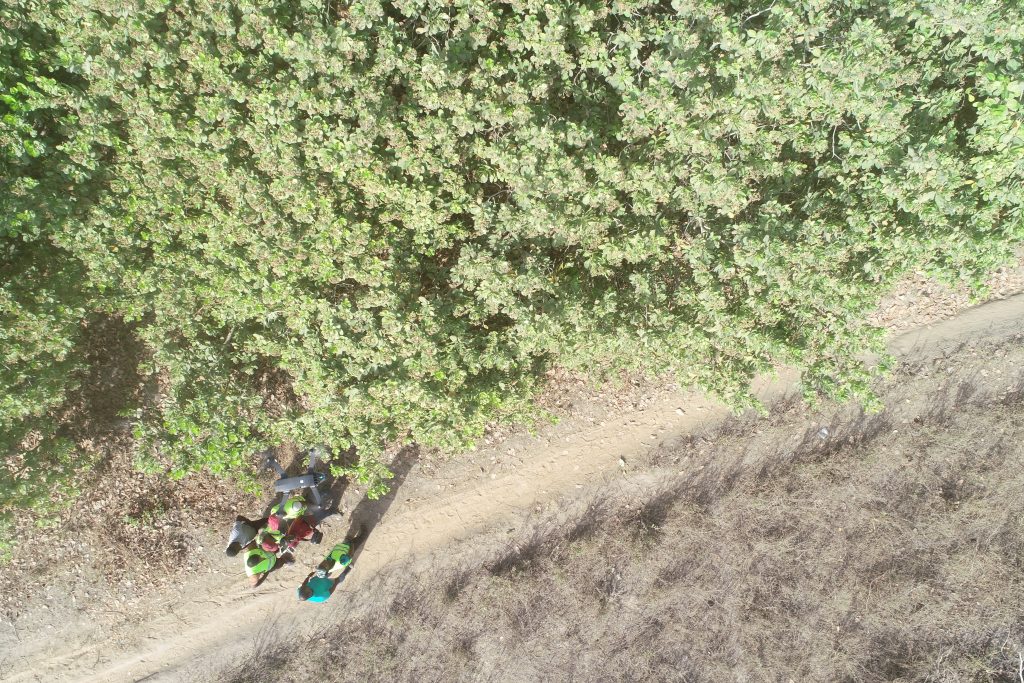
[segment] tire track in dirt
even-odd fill
[[[455,540],[466,538],[510,516],[581,487],[609,481],[667,439],[677,438],[720,422],[731,414],[726,407],[695,392],[663,396],[642,410],[595,425],[572,430],[547,444],[541,436],[526,440],[532,447],[516,470],[490,480],[465,479],[438,496],[410,504],[397,499],[385,518],[373,531],[353,573],[331,604],[343,604],[344,592],[359,590],[366,579],[396,559],[427,552]],[[174,595],[156,605],[152,618],[108,633],[97,633],[91,644],[61,652],[61,643],[42,640],[14,655],[5,674],[13,681],[155,681],[180,679],[181,669],[224,650],[239,652],[257,642],[271,621],[300,624],[310,619],[309,606],[296,603],[293,590],[307,569],[303,565],[275,573],[260,592],[253,594],[239,578],[222,574],[202,578],[189,587],[190,596]],[[1024,294],[973,308],[952,319],[901,335],[888,345],[898,360],[913,363],[942,357],[974,342],[995,342],[1024,334]],[[793,371],[784,371],[774,378],[759,378],[754,392],[768,404],[793,392],[798,378]],[[327,535],[343,533],[341,519],[325,522]]]

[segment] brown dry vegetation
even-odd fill
[[[1016,681],[1024,640],[1024,526],[1020,512],[1024,478],[1024,384],[1018,381],[1009,391],[992,391],[983,377],[948,383],[913,420],[901,420],[897,409],[869,417],[851,410],[831,418],[827,437],[817,427],[794,434],[784,415],[766,423],[738,419],[717,432],[661,452],[642,473],[612,484],[585,501],[568,502],[533,519],[516,532],[475,539],[426,565],[409,562],[382,573],[357,592],[338,595],[318,614],[326,620],[309,641],[281,640],[269,632],[245,664],[214,677],[239,683],[300,680],[487,681],[893,681]]]

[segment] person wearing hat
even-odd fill
[[[283,503],[279,503],[271,509],[271,516],[279,516],[286,520],[294,520],[304,515],[307,508],[303,495],[294,495],[288,497]]]
[[[264,550],[272,552],[294,552],[299,542],[307,540],[314,544],[318,544],[323,534],[315,528],[316,520],[310,517],[300,516],[289,523],[287,519],[278,515],[271,515],[268,519],[265,527],[259,531],[257,542]]]
[[[249,544],[257,536],[257,531],[267,523],[267,518],[263,518],[258,520],[251,520],[239,514],[236,518],[229,536],[229,541],[224,553],[229,557],[233,557],[237,556],[241,549]]]
[[[252,588],[258,587],[277,564],[277,553],[267,551],[256,545],[255,541],[251,541],[246,547],[242,555],[245,570]]]
[[[297,596],[300,601],[316,603],[326,602],[351,569],[353,561],[352,552],[363,539],[365,527],[360,527],[357,533],[341,543],[336,544],[325,559],[318,565],[317,569],[310,573],[297,589]],[[333,578],[329,575],[336,569],[341,569],[340,573]]]
[[[266,524],[258,533],[255,540],[257,545],[267,552],[277,553],[281,551],[284,542],[285,532],[281,518],[272,514],[268,519]]]

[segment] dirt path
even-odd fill
[[[343,591],[359,590],[360,584],[394,559],[422,553],[518,518],[520,514],[556,497],[628,474],[632,465],[699,429],[706,429],[730,416],[726,408],[697,394],[662,390],[640,409],[620,416],[593,414],[565,421],[534,436],[519,435],[425,473],[411,456],[399,463],[399,483],[390,499],[354,514],[378,521]],[[244,656],[274,622],[302,628],[319,614],[295,601],[293,590],[321,550],[304,548],[298,565],[278,571],[254,594],[226,561],[224,572],[195,578],[174,593],[157,595],[112,622],[105,614],[105,606],[92,605],[84,609],[95,621],[53,619],[48,630],[30,635],[17,633],[5,643],[6,667],[0,678],[15,681],[180,681],[183,669],[211,670],[202,665]],[[889,348],[905,363],[926,363],[976,344],[997,344],[1024,335],[1024,294],[966,311],[954,319],[912,331],[894,339]],[[789,394],[795,386],[796,375],[787,371],[777,378],[758,381],[757,394],[769,402]],[[325,523],[327,539],[343,536],[349,520],[333,518]],[[327,608],[345,604],[341,594]]]

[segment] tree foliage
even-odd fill
[[[90,296],[85,263],[56,244],[56,235],[75,230],[82,220],[74,217],[76,203],[85,201],[92,173],[71,160],[76,145],[83,144],[75,113],[87,107],[77,81],[64,72],[55,48],[58,36],[34,16],[41,9],[36,2],[0,7],[0,349],[0,452],[5,456],[0,472],[0,558],[6,551],[3,513],[12,508],[29,508],[44,518],[74,492],[73,476],[77,468],[73,444],[62,435],[52,415],[76,386],[84,363],[78,348],[82,330],[97,303]]]
[[[895,279],[914,268],[975,283],[1024,239],[1024,136],[1022,118],[1024,22],[1016,2],[851,0],[553,2],[470,0],[357,1],[22,0],[3,13],[2,102],[5,357],[3,425],[29,425],[62,399],[60,376],[73,383],[77,331],[90,314],[116,315],[133,322],[150,352],[145,369],[159,378],[159,397],[139,409],[136,431],[143,460],[181,475],[202,467],[223,474],[242,473],[254,448],[286,441],[358,449],[362,461],[350,472],[372,482],[387,475],[375,457],[385,443],[409,441],[450,449],[464,448],[491,420],[523,418],[546,370],[557,366],[605,377],[624,369],[673,375],[737,402],[746,402],[749,377],[783,362],[801,367],[808,395],[869,398],[868,377],[857,355],[880,344],[863,318]]]

